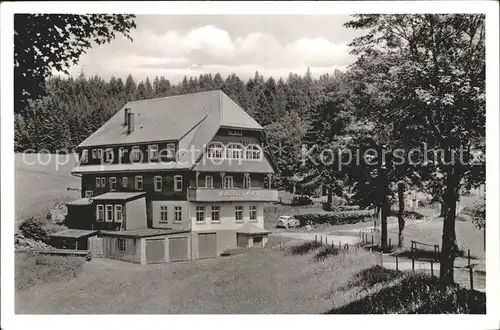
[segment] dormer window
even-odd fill
[[[82,150],[81,159],[81,163],[87,163],[88,161],[88,151],[89,150],[86,149]]]
[[[253,160],[261,160],[262,158],[262,152],[261,148],[257,145],[251,145],[247,146],[245,155],[246,159]]]
[[[137,161],[139,161],[141,158],[139,146],[133,146],[131,152],[130,157],[132,162]]]
[[[242,136],[242,130],[241,130],[232,129],[228,130],[228,135],[233,136]]]
[[[227,145],[226,152],[226,158],[229,159],[241,159],[243,158],[243,154],[244,148],[241,144],[235,143],[231,143]]]
[[[113,149],[111,148],[107,148],[106,151],[105,156],[106,154],[106,162],[113,162],[114,158],[114,156]]]
[[[157,160],[158,158],[158,145],[150,145],[149,148],[149,160]]]
[[[224,145],[221,143],[217,142],[215,143],[211,143],[208,148],[207,151],[207,157],[210,159],[222,159],[224,154]]]
[[[168,143],[166,147],[167,149],[167,157],[170,159],[176,159],[176,147],[175,143]]]

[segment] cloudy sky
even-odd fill
[[[72,75],[77,75],[82,69],[86,75],[98,74],[107,79],[113,75],[124,78],[130,73],[136,78],[141,80],[147,77],[163,76],[177,83],[184,75],[188,76],[219,72],[224,76],[233,72],[243,78],[251,77],[257,70],[265,76],[287,76],[289,72],[303,73],[309,66],[314,76],[337,69],[343,69],[354,60],[347,45],[360,32],[345,28],[342,25],[351,17],[340,15],[305,16],[282,16],[270,15],[248,16],[233,15],[219,16],[198,15],[194,16],[138,15],[136,19],[137,28],[132,32],[133,43],[120,35],[109,44],[94,47],[81,57],[79,64],[70,70]]]

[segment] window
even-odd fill
[[[174,216],[174,221],[177,222],[182,222],[182,207],[180,206],[175,206],[174,211],[175,211]]]
[[[117,186],[116,181],[116,177],[110,177],[109,181],[110,189],[111,190],[115,190]]]
[[[126,240],[123,238],[117,238],[117,247],[119,251],[125,251],[126,249]]]
[[[135,190],[142,190],[143,188],[143,177],[141,176],[136,176],[135,179]]]
[[[261,160],[262,158],[262,151],[260,147],[256,145],[248,145],[246,149],[246,153],[245,155],[246,159],[253,160]]]
[[[110,222],[113,221],[113,206],[111,205],[106,205],[106,216],[105,220],[106,222]]]
[[[246,189],[250,189],[251,187],[251,178],[249,174],[246,174],[243,179],[243,188]]]
[[[205,176],[205,188],[213,188],[213,178],[214,177],[206,175],[208,176]]]
[[[211,218],[212,222],[220,222],[220,207],[218,206],[212,206],[211,211]]]
[[[130,157],[132,162],[136,161],[140,161],[142,157],[140,156],[142,156],[140,151],[139,146],[133,146],[131,152]]]
[[[162,190],[162,177],[160,176],[155,176],[154,179],[154,190],[158,192],[161,192]]]
[[[168,212],[167,214],[168,209],[167,206],[160,206],[160,222],[167,222],[168,220]]]
[[[97,149],[92,149],[92,159],[96,159],[97,157]]]
[[[249,217],[250,221],[258,222],[257,221],[257,207],[254,205],[253,205],[249,207]]]
[[[92,190],[89,190],[85,191],[85,197],[87,198],[91,198],[93,196],[93,192]]]
[[[243,206],[235,206],[235,220],[238,221],[243,221]]]
[[[97,159],[102,159],[103,151],[103,149],[98,149],[97,152]]]
[[[228,135],[235,136],[242,136],[242,131],[240,130],[229,130],[228,133]]]
[[[128,177],[122,177],[122,186],[123,188],[127,188],[128,184]]]
[[[223,157],[224,151],[224,147],[222,143],[211,143],[208,148],[207,155],[208,158],[211,159],[222,159]]]
[[[125,149],[124,147],[120,147],[119,150],[119,159],[121,160],[123,157],[125,153]]]
[[[178,175],[174,176],[174,191],[182,191],[182,177],[181,175]]]
[[[223,179],[223,188],[226,189],[232,189],[233,187],[233,177],[231,176],[227,176],[226,174]]]
[[[107,148],[106,151],[106,162],[113,162],[114,158],[114,156],[113,149],[111,148]]]
[[[89,150],[86,149],[82,150],[81,161],[81,163],[87,163],[88,161],[88,151]]]
[[[100,188],[101,186],[101,181],[99,177],[96,177],[96,188]]]
[[[96,222],[100,222],[104,221],[104,205],[97,205],[96,220]]]
[[[122,205],[115,205],[115,221],[118,222],[122,222],[123,218]]]
[[[167,158],[170,159],[176,159],[176,147],[175,143],[168,143],[166,147],[167,151]]]
[[[205,222],[205,214],[204,216],[205,207],[203,206],[197,206],[196,209],[196,221],[199,222]]]
[[[233,143],[229,143],[226,149],[226,158],[229,159],[242,159],[243,157],[243,151],[244,149],[242,145],[241,144]]]
[[[100,178],[101,184],[100,186],[103,188],[105,188],[106,184],[106,180],[105,177],[102,177]]]
[[[158,145],[150,145],[149,148],[149,160],[157,160],[158,158]]]

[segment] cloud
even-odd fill
[[[206,25],[183,31],[172,29],[162,33],[146,29],[133,31],[133,43],[128,42],[120,36],[112,43],[96,47],[83,56],[78,67],[72,69],[72,72],[79,72],[81,68],[90,74],[99,74],[105,76],[121,76],[131,73],[141,79],[147,76],[163,75],[172,80],[180,79],[185,75],[198,75],[202,73],[235,73],[246,77],[253,76],[255,71],[275,76],[286,76],[290,72],[303,72],[310,66],[313,72],[318,74],[344,68],[353,61],[353,56],[349,55],[347,45],[343,43],[336,43],[323,36],[304,37],[285,43],[280,41],[279,37],[270,33],[254,32],[238,36],[231,36],[230,32],[214,25]]]

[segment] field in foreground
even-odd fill
[[[362,250],[345,255],[319,249],[311,244],[297,247],[305,242],[287,241],[285,251],[280,250],[274,236],[269,247],[262,249],[249,249],[245,254],[221,258],[176,263],[145,266],[105,259],[95,259],[85,264],[77,277],[70,279],[56,279],[51,283],[39,283],[25,289],[19,289],[16,294],[16,313],[41,314],[84,313],[160,313],[164,314],[175,313],[187,314],[210,313],[243,313],[247,314],[274,313],[379,313],[384,310],[370,308],[373,302],[379,302],[391,293],[403,292],[406,297],[411,300],[412,290],[404,286],[404,277],[400,272],[393,276],[393,272],[374,267],[374,256]],[[393,304],[386,310],[395,313],[432,312],[435,308],[428,311],[408,308],[416,305],[433,306],[441,299],[479,306],[480,313],[485,295],[447,288],[437,290],[432,301],[425,300],[429,292],[433,292],[433,282],[425,285],[414,290],[420,292],[418,301],[406,301],[403,296],[396,300],[402,304]],[[478,312],[470,307],[443,312]]]

